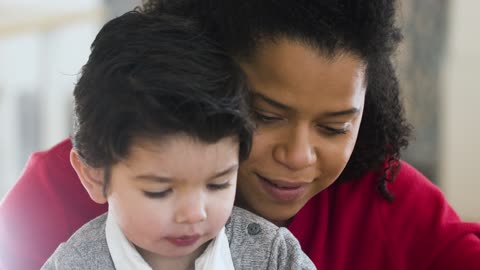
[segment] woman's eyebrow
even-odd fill
[[[286,111],[295,111],[295,109],[287,105],[277,101],[262,94],[257,92],[253,92],[253,98],[257,98],[263,101],[276,108]],[[361,110],[360,108],[356,107],[352,107],[352,108],[344,110],[337,111],[333,111],[322,113],[323,118],[324,117],[335,117],[353,115],[358,114]]]
[[[345,110],[329,112],[324,113],[325,116],[328,117],[335,117],[348,115],[352,115],[357,114],[360,112],[360,108],[352,107],[354,108],[352,108]]]
[[[258,98],[263,101],[267,103],[272,106],[282,110],[289,111],[294,111],[294,109],[287,105],[280,102],[274,100],[262,94],[257,92],[253,92],[253,98]]]

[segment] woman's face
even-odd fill
[[[254,91],[253,110],[257,128],[254,138],[252,151],[248,160],[240,165],[237,196],[238,204],[262,216],[279,225],[285,225],[312,197],[332,184],[344,169],[352,153],[357,137],[362,116],[365,94],[365,65],[358,57],[348,53],[339,53],[332,57],[327,57],[317,50],[302,43],[284,39],[277,42],[264,44],[256,53],[252,60],[240,63],[246,73]]]

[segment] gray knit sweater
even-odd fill
[[[247,269],[252,270],[295,269],[316,269],[308,257],[303,253],[297,240],[286,228],[280,228],[260,217],[240,208],[234,207],[230,218],[226,225],[226,233],[229,240],[231,254],[235,269],[240,270]],[[54,253],[43,266],[42,270],[59,269],[99,269],[106,270],[115,269],[109,251],[106,240],[105,231],[106,213],[81,227],[68,241],[60,245]]]

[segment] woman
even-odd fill
[[[400,150],[406,146],[410,129],[404,118],[396,75],[390,60],[400,39],[399,31],[394,24],[396,1],[385,0],[365,1],[292,1],[282,0],[203,1],[187,0],[162,3],[152,2],[146,8],[147,12],[169,12],[196,18],[205,24],[205,29],[235,57],[245,72],[252,86],[252,111],[257,124],[251,155],[241,166],[239,173],[237,204],[260,215],[281,226],[287,226],[299,240],[303,249],[320,269],[480,269],[480,225],[463,223],[449,205],[439,190],[408,164],[399,161]],[[107,209],[89,202],[67,161],[71,145],[68,140],[45,152],[35,154],[29,162],[23,176],[2,204],[1,242],[15,243],[2,258],[22,258],[18,268],[41,264],[59,243],[64,241],[76,228]]]

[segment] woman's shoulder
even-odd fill
[[[430,199],[431,200],[439,200],[442,202],[446,202],[442,192],[440,188],[436,185],[422,173],[414,167],[405,161],[401,161],[399,170],[395,177],[394,181],[388,183],[387,188],[398,201],[410,200],[418,197],[424,200]]]
[[[387,182],[387,190],[396,198],[400,196],[401,197],[408,193],[411,195],[422,195],[423,192],[434,194],[436,196],[441,196],[441,190],[424,175],[418,170],[407,162],[405,161],[399,161],[399,166],[392,181]],[[383,172],[376,170],[369,170],[358,178],[345,182],[335,184],[331,191],[334,192],[350,192],[352,196],[362,190],[370,194],[374,193],[378,195],[378,197],[382,199],[381,201],[385,201],[378,191],[378,185],[383,173]]]
[[[338,189],[344,191],[349,189],[351,197],[357,197],[363,201],[373,206],[376,205],[380,210],[384,220],[395,220],[403,216],[413,218],[417,214],[419,220],[423,219],[425,213],[432,213],[431,209],[438,209],[439,206],[448,207],[448,203],[441,189],[437,186],[417,169],[405,161],[399,161],[399,167],[392,181],[387,182],[386,189],[393,197],[391,201],[384,198],[379,191],[378,185],[382,175],[378,172],[373,171],[369,171],[359,178],[351,182],[350,186],[341,187],[339,184]]]
[[[40,164],[58,162],[59,160],[64,161],[68,163],[69,161],[69,155],[72,148],[72,144],[70,138],[66,138],[50,148],[49,149],[32,153],[28,165],[34,165],[40,162]]]
[[[435,265],[434,269],[453,269],[454,264],[460,269],[477,269],[480,264],[478,257],[480,238],[480,224],[471,224],[463,222],[451,206],[440,188],[407,162],[401,162],[401,168],[393,182],[388,184],[388,189],[394,196],[394,200],[390,203],[383,203],[380,208],[382,219],[385,225],[385,230],[389,232],[391,245],[396,247],[399,252],[404,251],[410,253],[411,265],[420,265],[413,263],[419,259],[414,257],[421,253],[425,264]],[[469,267],[460,267],[461,263]],[[477,254],[475,259],[471,254]]]
[[[85,191],[69,162],[69,155],[71,148],[71,143],[68,138],[47,150],[33,153],[29,159],[19,179],[6,195],[0,205],[0,222],[5,229],[0,230],[0,250],[5,246],[10,250],[8,256],[0,253],[0,260],[10,269],[18,269],[23,268],[38,269],[61,242],[68,238],[77,228],[99,214],[106,211],[106,207],[93,202]]]

